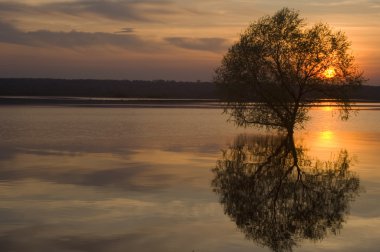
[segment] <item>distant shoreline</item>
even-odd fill
[[[196,108],[222,108],[222,104],[216,99],[178,99],[144,98],[126,98],[82,97],[52,97],[30,96],[0,96],[0,106],[13,105],[48,106],[66,106],[89,107],[123,108]]]
[[[56,107],[77,107],[100,108],[181,108],[185,109],[187,108],[198,109],[202,108],[211,109],[223,109],[223,102],[216,99],[173,99],[151,98],[130,98],[80,97],[54,97],[32,96],[0,96],[0,106],[4,107],[9,106],[36,106],[47,107],[51,106]],[[355,100],[354,103],[353,109],[364,110],[380,110],[380,101],[362,100]],[[327,106],[322,104],[320,105],[311,105],[311,107]],[[321,101],[321,103],[327,102],[329,101]],[[327,105],[333,107],[335,105]]]
[[[84,104],[128,104],[135,103],[139,104],[160,103],[170,104],[177,103],[182,104],[196,102],[218,102],[220,97],[216,83],[206,82],[183,82],[159,80],[151,81],[131,80],[105,80],[77,79],[73,80],[59,79],[7,78],[0,78],[0,104],[45,104],[49,103],[56,104],[60,103],[65,104],[71,104],[75,103]],[[371,102],[380,102],[380,86],[372,86],[364,85],[353,93],[349,98],[356,101]]]

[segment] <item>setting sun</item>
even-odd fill
[[[327,78],[333,78],[336,74],[336,72],[334,68],[332,67],[330,67],[324,71],[323,75]]]

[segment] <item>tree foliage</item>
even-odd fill
[[[319,23],[309,27],[300,16],[298,12],[287,8],[283,8],[272,16],[266,16],[253,23],[242,33],[239,41],[231,47],[222,60],[221,66],[217,68],[214,78],[226,102],[225,111],[231,115],[237,125],[244,126],[253,125],[274,128],[286,128],[289,132],[296,126],[301,126],[304,121],[308,119],[307,113],[310,106],[323,98],[332,100],[340,106],[342,119],[347,119],[350,111],[350,102],[348,94],[352,87],[361,85],[364,80],[354,63],[354,58],[350,52],[350,45],[344,33],[339,31],[333,31],[327,24]],[[252,101],[257,102],[252,106]]]

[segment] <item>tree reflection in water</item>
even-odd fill
[[[306,239],[315,241],[323,239],[328,233],[336,234],[341,228],[349,209],[349,203],[355,199],[359,189],[359,178],[349,170],[350,160],[347,151],[340,151],[333,160],[323,161],[312,159],[307,156],[302,146],[295,146],[292,135],[268,136],[255,136],[249,137],[241,135],[235,139],[234,144],[224,151],[221,159],[217,161],[216,167],[213,171],[215,176],[212,182],[213,189],[218,195],[226,213],[236,224],[239,229],[250,239],[275,251],[291,251],[301,240]]]

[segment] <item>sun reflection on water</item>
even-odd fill
[[[323,111],[330,112],[333,110],[333,107],[328,105],[324,106],[322,108]]]
[[[326,130],[321,132],[320,133],[320,139],[323,141],[328,142],[332,140],[333,139],[333,135],[334,135],[332,131],[328,130]]]
[[[330,155],[333,150],[335,151],[338,146],[338,142],[335,135],[334,131],[330,130],[322,130],[316,134],[312,146],[314,150],[318,153],[317,156],[321,156]]]

